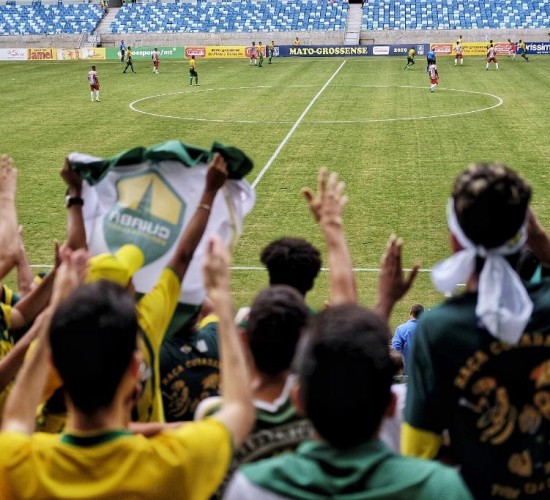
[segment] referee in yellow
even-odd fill
[[[190,59],[189,63],[190,83],[191,86],[192,84],[193,78],[195,78],[195,85],[199,86],[198,79],[198,74],[196,70],[196,62],[194,54]]]

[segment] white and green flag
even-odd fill
[[[205,235],[197,249],[182,285],[180,303],[200,305],[206,296],[200,269],[209,234],[217,233],[227,244],[233,244],[241,231],[243,220],[253,207],[255,199],[254,192],[243,177],[254,167],[249,158],[238,149],[217,143],[209,150],[190,146],[178,141],[171,141],[146,148],[141,147],[123,152],[111,158],[101,158],[79,153],[69,154],[69,164],[85,179],[83,193],[85,201],[83,209],[87,240],[90,252],[94,255],[105,252],[114,252],[124,244],[134,243],[144,251],[145,264],[133,279],[138,292],[145,293],[151,290],[163,269],[170,261],[182,232],[196,209],[204,188],[208,162],[215,152],[220,152],[228,162],[229,178],[224,187],[216,196]]]

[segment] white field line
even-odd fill
[[[283,140],[279,145],[272,156],[256,177],[252,184],[252,188],[254,190],[267,171],[276,159],[288,141],[292,136],[297,128],[315,103],[324,91],[346,63],[345,59],[338,68],[314,97],[310,102]]]
[[[233,271],[261,271],[266,272],[266,268],[259,266],[232,266],[230,269]],[[367,268],[355,267],[351,269],[355,272],[377,273],[381,270],[378,268]],[[31,264],[30,267],[33,268],[41,268],[48,269],[54,267],[50,264]],[[431,268],[421,268],[418,272],[431,272]],[[330,268],[323,267],[320,271],[328,272]],[[403,269],[404,272],[409,272],[413,269],[407,268]]]

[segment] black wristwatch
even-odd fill
[[[71,207],[72,206],[83,206],[84,202],[83,198],[79,197],[74,197],[67,195],[65,199],[65,204],[67,208]]]

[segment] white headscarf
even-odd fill
[[[514,254],[522,248],[527,239],[527,218],[514,237],[499,247],[489,250],[470,241],[460,226],[454,208],[454,199],[450,198],[447,205],[448,227],[463,249],[436,265],[432,271],[432,281],[437,289],[444,293],[450,293],[456,288],[457,284],[466,282],[475,271],[475,264],[477,255],[485,259],[478,283],[478,296],[476,308],[476,316],[483,327],[496,338],[510,344],[517,344],[531,316],[533,304],[520,278],[503,256]]]

